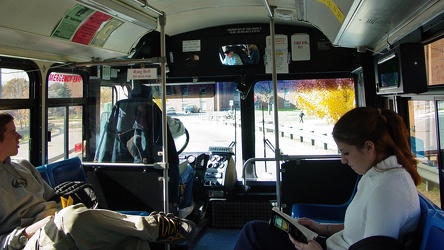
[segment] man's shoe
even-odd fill
[[[194,233],[196,228],[195,224],[191,221],[183,219],[177,217],[172,214],[166,214],[162,212],[153,212],[149,215],[152,216],[157,220],[159,227],[159,238],[155,241],[159,243],[172,244],[179,244],[184,242],[188,240],[193,233]]]
[[[185,218],[193,212],[195,206],[194,201],[191,206],[183,208],[178,210],[178,217],[183,218]]]

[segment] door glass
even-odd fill
[[[82,140],[82,113],[83,111],[81,106],[61,106],[48,109],[48,129],[51,133],[48,144],[48,163],[59,161],[67,158],[71,158],[77,156],[81,158],[83,149]]]
[[[262,81],[255,84],[254,91],[255,112],[256,124],[256,157],[275,158],[276,147],[274,109],[278,110],[279,145],[281,154],[292,155],[338,155],[338,149],[331,135],[332,129],[336,121],[344,114],[355,107],[355,97],[354,80],[350,78],[337,78],[333,79],[309,79],[278,81],[277,86],[278,91],[277,96],[279,100],[274,101],[273,86],[272,81]],[[259,179],[270,180],[276,180],[276,162],[256,162],[256,172]]]
[[[68,98],[83,97],[83,80],[81,76],[77,74],[60,73],[56,72],[52,72],[49,76],[48,83],[48,98]]]

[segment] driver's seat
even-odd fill
[[[138,163],[153,164],[157,162],[162,162],[162,155],[158,153],[162,151],[162,113],[158,106],[148,98],[134,97],[116,102],[107,121],[95,154],[95,162],[101,163]],[[177,204],[179,200],[179,184],[180,180],[179,173],[179,159],[175,144],[169,128],[167,126],[167,139],[168,161],[169,165],[168,172],[169,199],[171,204]],[[122,175],[116,175],[115,178],[123,178],[124,173],[121,167]],[[122,167],[128,167],[128,171],[131,171],[127,165],[123,164]],[[113,179],[114,183],[119,180]],[[150,168],[146,168],[148,172]]]

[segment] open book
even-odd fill
[[[306,243],[310,240],[315,238],[319,235],[302,225],[297,222],[297,219],[290,216],[281,211],[276,207],[272,207],[272,216],[270,220],[270,225],[273,225],[290,234],[294,239],[304,243]]]

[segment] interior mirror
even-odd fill
[[[260,61],[260,54],[258,48],[255,44],[235,44],[231,45],[224,45],[219,48],[219,54],[220,60],[223,65],[231,66],[238,65],[249,65],[258,64]]]

